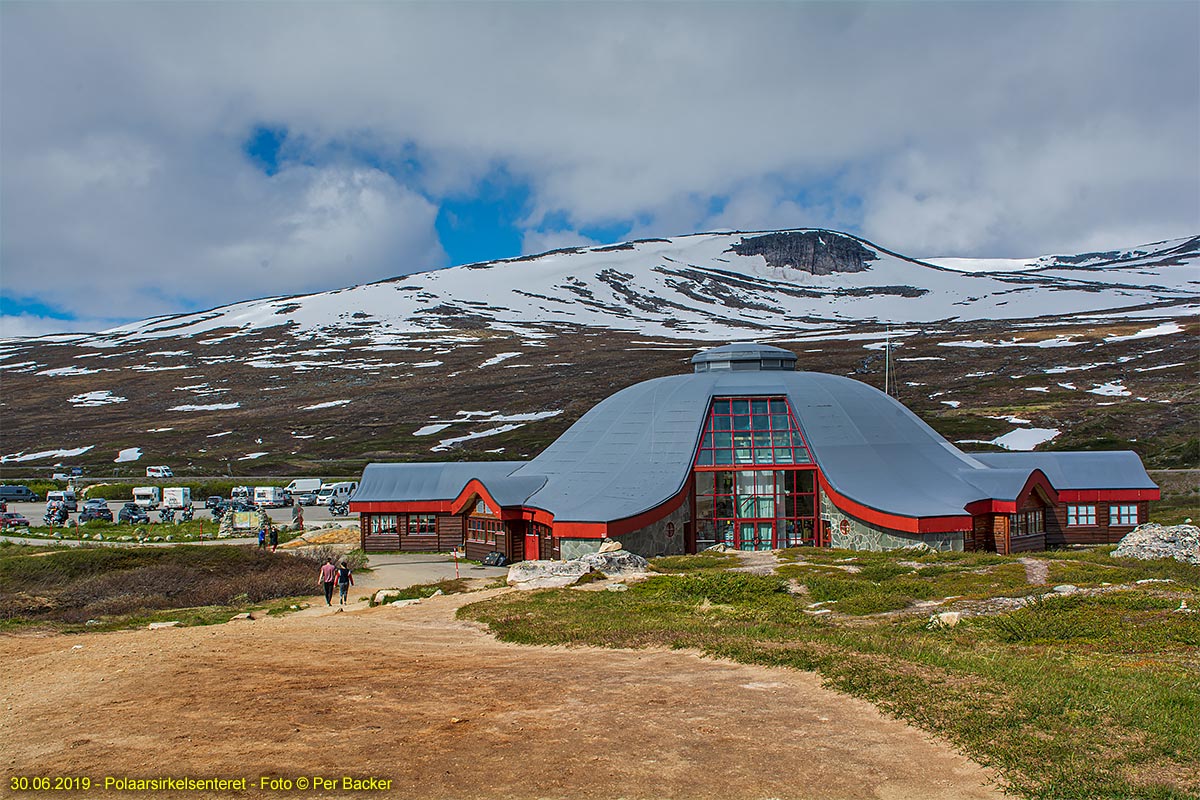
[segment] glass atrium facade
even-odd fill
[[[714,398],[695,461],[696,544],[699,549],[719,543],[748,551],[817,544],[816,470],[793,413],[784,397],[759,398]]]

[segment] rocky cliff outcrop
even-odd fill
[[[790,231],[747,237],[730,249],[737,254],[745,256],[762,255],[770,267],[800,269],[815,275],[825,275],[844,272],[861,272],[869,268],[868,262],[878,259],[878,255],[865,247],[856,239],[828,231]]]

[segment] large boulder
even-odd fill
[[[592,553],[585,555],[576,560],[588,566],[592,570],[603,573],[607,577],[621,576],[635,574],[643,574],[649,571],[649,565],[647,560],[641,556],[622,549],[613,551]]]
[[[508,585],[521,590],[564,587],[575,583],[578,579],[592,570],[591,566],[579,560],[565,561],[536,560],[519,562],[510,566],[507,581]]]
[[[1185,524],[1166,527],[1156,523],[1148,523],[1139,526],[1124,537],[1113,552],[1113,556],[1122,558],[1155,559],[1170,558],[1200,566],[1200,530],[1197,526]]]

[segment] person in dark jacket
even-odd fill
[[[337,570],[337,581],[339,589],[340,603],[342,606],[346,603],[349,586],[353,585],[353,579],[351,571],[347,564],[347,562],[343,560]]]

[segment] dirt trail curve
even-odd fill
[[[959,800],[1002,797],[989,783],[995,775],[913,728],[883,716],[870,704],[823,689],[813,674],[705,659],[686,652],[518,647],[498,642],[475,625],[454,620],[454,609],[493,592],[433,598],[416,606],[337,612],[322,608],[304,614],[206,627],[77,635],[0,635],[0,662],[5,665],[0,726],[4,767],[9,775],[248,777],[250,788],[245,794],[127,794],[122,797],[167,797],[678,798],[909,798]],[[391,790],[373,794],[312,791],[272,792],[254,788],[259,776],[306,777],[315,774],[391,778]]]

